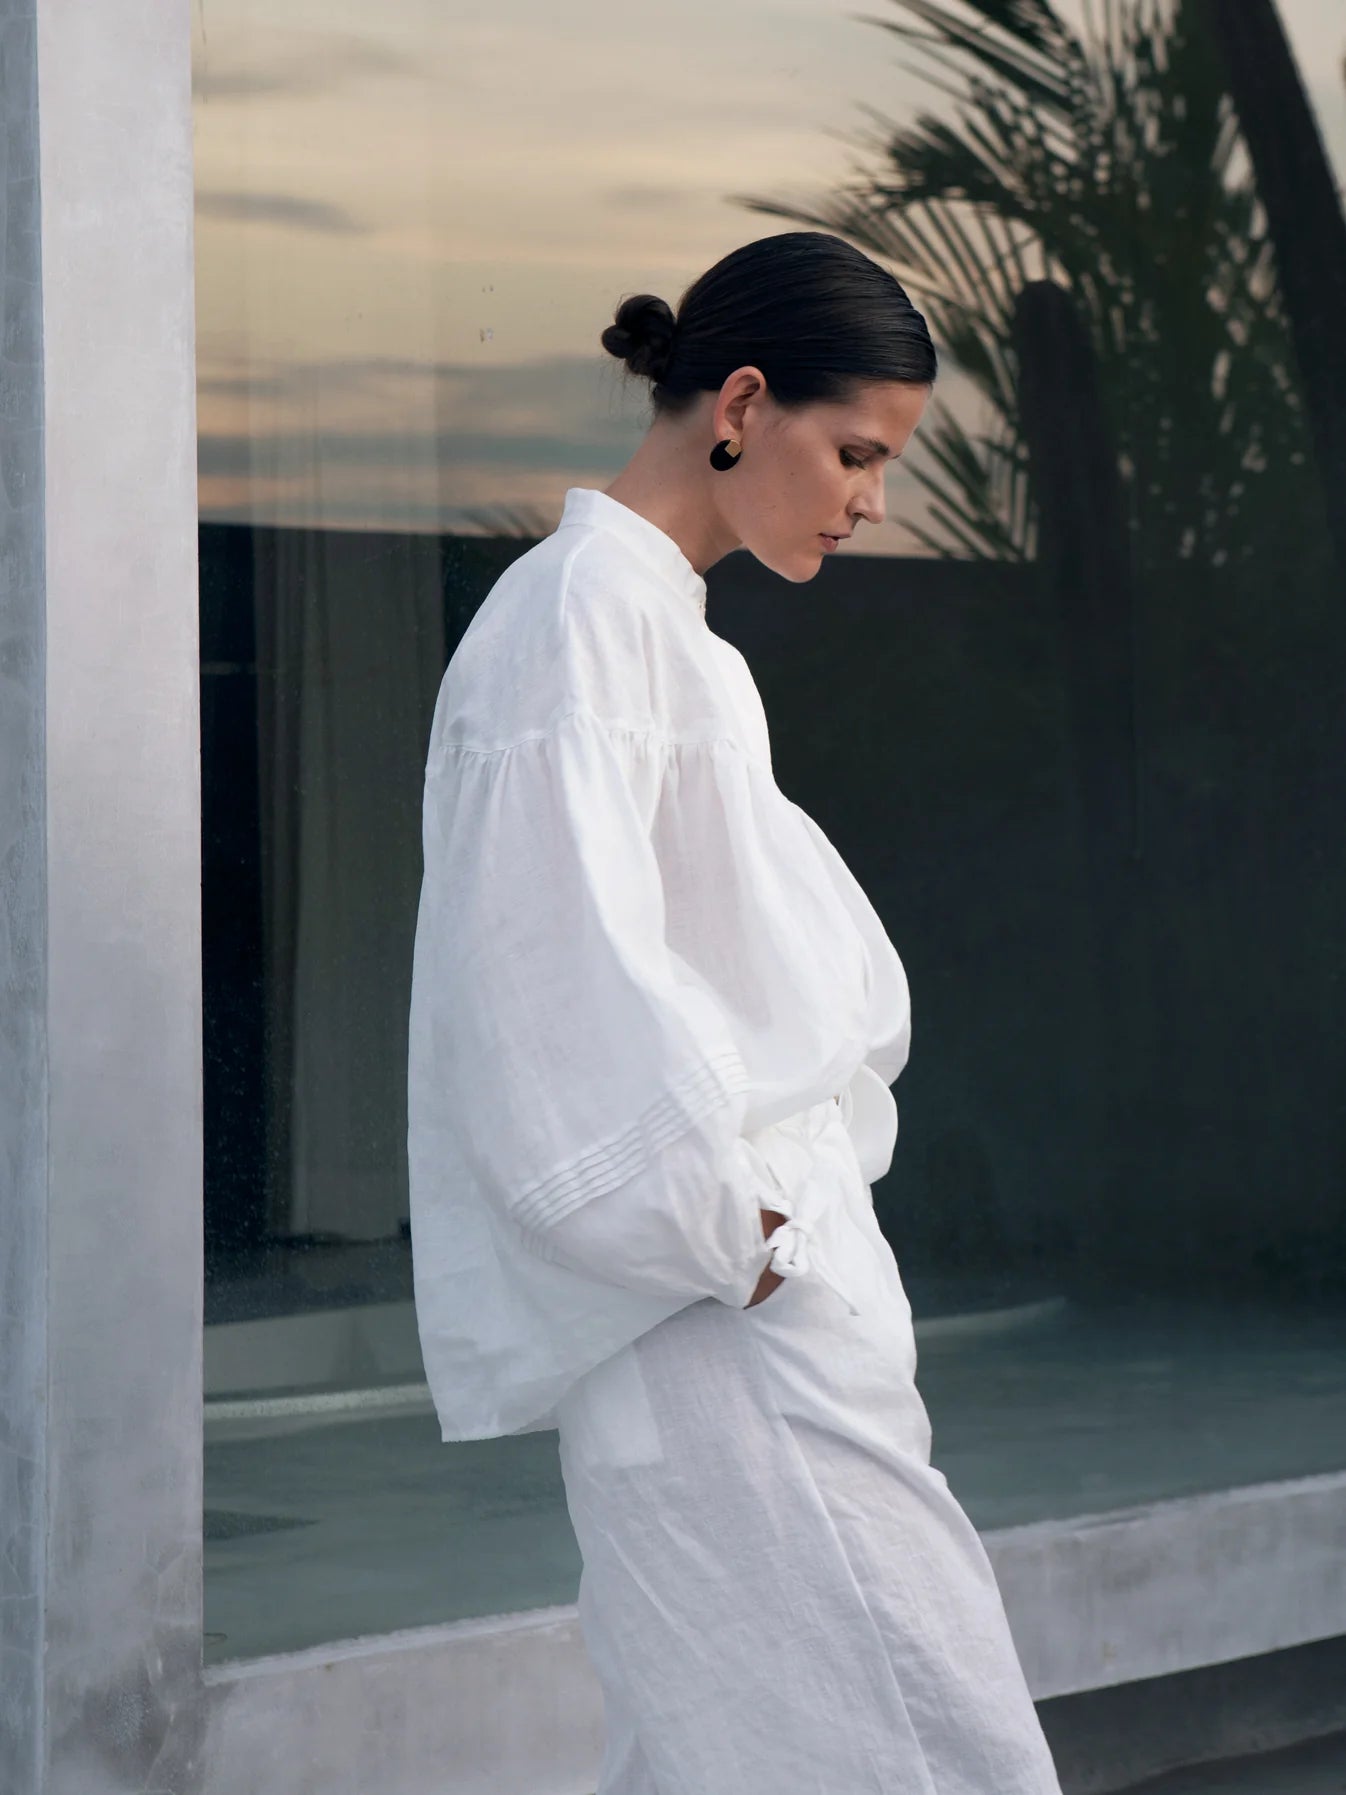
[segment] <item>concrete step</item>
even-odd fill
[[[1264,1755],[1183,1768],[1131,1786],[1117,1795],[1346,1795],[1346,1732],[1336,1734]]]

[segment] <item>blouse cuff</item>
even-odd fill
[[[769,1268],[784,1279],[811,1275],[831,1287],[853,1315],[861,1313],[847,1280],[840,1274],[818,1236],[819,1223],[840,1198],[830,1187],[809,1146],[778,1125],[755,1136],[752,1143],[769,1173],[775,1192],[760,1205],[787,1217],[764,1240],[769,1256],[756,1275]]]

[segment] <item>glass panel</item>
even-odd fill
[[[556,522],[567,486],[605,486],[637,445],[647,417],[597,340],[623,293],[679,293],[736,243],[822,219],[890,262],[931,316],[943,355],[939,410],[891,478],[888,516],[801,588],[735,555],[710,572],[710,624],[743,649],[764,692],[781,786],[822,823],[873,898],[907,965],[916,1024],[895,1164],[874,1197],[912,1298],[937,1463],[979,1527],[1073,1515],[1346,1464],[1346,1129],[1339,1003],[1345,962],[1340,671],[1346,649],[1327,457],[1293,315],[1276,283],[1249,160],[1229,128],[1218,47],[1201,39],[1157,59],[1149,123],[1086,150],[1083,119],[1048,124],[1058,172],[999,168],[984,211],[851,208],[915,156],[874,123],[954,116],[969,61],[894,39],[918,8],[858,19],[847,0],[692,1],[644,19],[615,4],[399,7],[204,0],[196,9],[206,1083],[206,1655],[245,1656],[407,1625],[572,1601],[579,1571],[551,1434],[442,1446],[425,1389],[411,1304],[405,1156],[405,1034],[426,732],[445,660],[499,571]],[[1339,183],[1346,171],[1338,0],[1284,0],[1285,19]],[[1061,389],[1068,323],[1011,325],[1020,289],[1045,274],[1072,284],[1085,382]],[[1306,199],[1276,211],[1282,243],[1321,236]],[[1072,52],[1063,40],[1028,55],[1048,81]],[[1051,108],[1021,91],[1020,145]]]

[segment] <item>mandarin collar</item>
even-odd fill
[[[659,575],[705,618],[706,602],[706,581],[696,571],[679,546],[667,532],[620,501],[599,489],[572,487],[566,491],[562,516],[558,528],[581,527],[605,529],[621,538]]]

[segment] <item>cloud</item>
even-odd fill
[[[343,207],[327,202],[291,195],[218,190],[197,192],[196,215],[238,222],[272,224],[291,229],[327,234],[366,234],[369,228],[361,224]]]
[[[243,397],[268,400],[267,421],[248,431],[211,423],[208,407],[202,410],[197,462],[203,480],[251,479],[268,483],[308,475],[318,460],[327,479],[343,480],[343,470],[379,479],[427,470],[495,469],[509,491],[514,476],[539,473],[570,474],[619,469],[636,445],[641,427],[618,377],[598,357],[552,357],[501,367],[390,356],[244,366],[225,361],[203,368],[197,392],[227,400]]]
[[[193,93],[196,101],[252,99],[275,95],[289,95],[303,91],[286,72],[274,70],[236,66],[232,68],[198,69],[193,74]]]
[[[202,477],[237,476],[263,468],[307,470],[313,462],[315,448],[324,467],[409,468],[462,464],[542,471],[593,467],[596,455],[607,449],[601,464],[616,470],[621,464],[617,443],[601,441],[601,433],[551,435],[544,433],[495,433],[480,429],[424,432],[323,430],[318,438],[303,430],[266,433],[201,433],[198,442],[198,467]]]
[[[502,366],[378,355],[245,365],[230,356],[205,369],[198,389],[228,398],[266,397],[265,421],[252,430],[211,426],[205,407],[198,444],[203,518],[265,520],[316,529],[349,527],[518,533],[514,511],[526,506],[555,520],[568,485],[605,484],[636,449],[643,425],[639,392],[625,389],[615,365],[595,356],[555,356]],[[907,470],[893,469],[889,524],[865,535],[866,553],[924,553],[909,537],[902,517],[925,517],[927,503]],[[956,398],[957,372],[944,380],[944,398]],[[406,419],[401,429],[384,420]]]
[[[248,35],[255,54],[247,59],[215,60],[211,55],[208,36],[199,46],[193,70],[193,95],[200,102],[302,97],[327,93],[374,78],[417,79],[425,72],[418,60],[388,46],[354,35],[274,30],[263,35],[253,29]]]
[[[687,205],[690,195],[686,188],[652,184],[632,184],[608,189],[597,194],[599,202],[619,209],[642,211],[653,209],[666,209]]]
[[[197,382],[197,397],[258,400],[263,398],[278,399],[290,396],[293,390],[292,384],[281,377],[243,375],[231,375],[199,376]]]
[[[621,395],[621,370],[616,362],[599,354],[544,356],[503,365],[424,358],[395,354],[275,360],[248,357],[235,352],[201,358],[198,393],[228,398],[266,399],[279,402],[278,425],[284,429],[283,407],[289,402],[304,407],[298,415],[307,418],[316,397],[327,407],[373,404],[380,419],[431,415],[476,428],[484,418],[503,435],[542,428],[545,434],[570,434],[581,419],[630,413],[630,394]],[[636,381],[635,398],[643,396]]]

